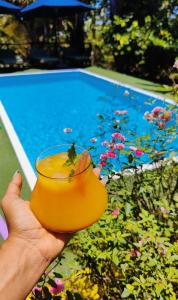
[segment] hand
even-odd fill
[[[2,200],[2,208],[4,212],[9,232],[9,239],[14,239],[18,241],[26,243],[27,247],[33,247],[40,252],[40,255],[49,261],[53,260],[63,249],[66,243],[70,238],[73,234],[68,234],[54,233],[49,231],[42,226],[34,215],[30,208],[28,201],[24,201],[20,196],[21,189],[22,185],[22,177],[19,172],[15,174]],[[100,175],[100,169],[96,167],[93,171],[98,178]]]
[[[25,243],[27,247],[34,247],[44,258],[50,262],[52,260],[62,251],[66,243],[70,238],[72,234],[58,234],[50,232],[43,227],[36,218],[30,209],[29,202],[24,200],[20,198],[20,194],[22,185],[22,177],[19,172],[15,174],[2,200],[2,208],[5,215],[9,232],[9,239],[14,239],[18,242]]]
[[[19,172],[13,178],[2,200],[2,206],[6,219],[9,231],[9,236],[6,242],[0,248],[0,300],[24,300],[28,294],[35,285],[50,263],[62,250],[72,234],[57,234],[50,232],[43,227],[36,218],[30,209],[29,202],[20,198],[20,194],[22,185],[22,178]],[[94,173],[99,176],[100,171],[95,169]],[[11,286],[11,289],[6,287]]]

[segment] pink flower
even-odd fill
[[[118,216],[119,214],[119,210],[120,209],[116,208],[112,211],[112,214],[111,212],[112,216]]]
[[[138,245],[139,243],[139,246],[143,246],[145,241],[144,241],[143,237],[140,241],[139,239]]]
[[[133,257],[138,257],[142,254],[136,249],[132,249],[130,253],[130,256]]]
[[[123,143],[119,143],[114,145],[114,149],[121,150],[125,148],[125,145]]]
[[[144,119],[149,120],[153,120],[154,117],[153,114],[149,113],[150,112],[145,112],[144,115]]]
[[[135,151],[135,155],[138,156],[142,156],[144,154],[143,151],[139,150],[141,149],[136,149]]]
[[[56,278],[54,281],[55,281],[56,285],[56,287],[50,287],[50,292],[54,294],[55,295],[56,295],[64,290],[64,282],[63,282],[60,280]]]
[[[118,110],[114,111],[114,114],[119,115],[129,114],[128,113],[128,112],[129,111],[125,110],[120,111],[122,110]]]
[[[171,120],[171,111],[168,111],[164,110],[162,115],[161,118],[163,120],[166,122]]]
[[[32,290],[33,293],[35,293],[35,291],[41,292],[42,290],[42,288],[38,287],[34,287]]]
[[[106,161],[104,160],[100,162],[100,164],[102,167],[106,165]]]
[[[65,133],[71,133],[72,132],[72,128],[64,128],[63,131]]]
[[[112,136],[114,138],[118,139],[122,141],[125,141],[126,140],[125,135],[124,137],[121,133],[115,132],[117,133],[113,133]]]
[[[111,152],[107,152],[107,156],[111,158],[115,158],[116,156],[116,154],[115,153],[110,151]]]
[[[105,140],[105,142],[104,140],[101,144],[102,146],[106,146],[110,143],[109,142]]]
[[[136,151],[137,149],[137,147],[133,146],[129,146],[129,149],[132,151]]]
[[[167,250],[165,248],[161,248],[163,249],[159,252],[160,256],[164,256],[166,254]]]
[[[165,209],[167,208],[161,207],[160,209],[163,214],[169,214],[169,210]]]
[[[159,121],[159,122],[156,123],[159,129],[164,129],[166,125],[164,122]]]
[[[103,160],[107,158],[109,156],[105,153],[100,155],[100,159]]]
[[[163,108],[158,106],[156,107],[152,110],[152,113],[155,118],[156,117],[160,114],[159,113],[163,111]]]
[[[94,137],[90,139],[90,142],[94,143],[97,142],[97,138]]]

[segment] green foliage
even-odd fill
[[[158,119],[169,123],[171,113],[176,115],[177,107],[169,104],[166,108],[157,107],[153,109],[151,113],[147,112],[145,117],[150,123],[154,132],[154,136],[152,140],[150,134],[137,137],[132,129],[130,133],[137,147],[149,155],[150,159],[154,164],[151,169],[144,169],[142,164],[138,169],[138,164],[141,163],[140,159],[133,151],[127,151],[126,148],[118,150],[117,156],[119,161],[122,155],[128,157],[128,162],[120,163],[122,167],[122,172],[111,172],[113,165],[105,158],[106,165],[105,167],[108,171],[108,164],[110,174],[107,186],[109,197],[108,209],[98,223],[84,231],[78,233],[70,243],[71,249],[77,254],[79,262],[85,267],[89,267],[93,275],[93,284],[98,284],[100,299],[121,299],[125,298],[130,299],[176,299],[176,283],[178,279],[178,273],[176,267],[178,256],[177,238],[176,234],[177,220],[176,210],[178,206],[178,165],[174,157],[177,152],[172,152],[169,159],[162,160],[168,148],[168,139],[174,138],[176,128],[174,124],[166,125],[166,127],[159,129]],[[129,132],[127,124],[128,120],[127,111],[117,111],[116,113],[120,115],[119,123],[116,123],[116,119],[111,115],[104,116],[98,115],[100,125],[106,133],[110,132],[113,138],[109,143],[110,149],[114,149],[115,142],[114,138],[121,138],[124,144],[123,130]],[[147,99],[147,105],[153,105],[153,99]],[[105,136],[100,132],[104,140]],[[130,145],[128,140],[124,142]],[[144,152],[139,152],[139,156]]]
[[[93,273],[93,282],[98,284],[100,288],[100,299],[120,299],[124,298],[131,299],[176,299],[176,283],[178,279],[178,274],[176,268],[176,262],[178,257],[176,254],[178,250],[176,240],[176,208],[178,197],[178,191],[177,187],[178,177],[178,166],[173,162],[170,166],[164,165],[162,170],[147,171],[141,174],[130,177],[124,176],[117,180],[110,180],[107,186],[110,200],[108,210],[99,222],[88,229],[76,235],[70,244],[71,248],[77,253],[79,261],[84,265],[89,267]],[[169,184],[167,180],[174,177],[172,188],[169,191]],[[112,214],[112,211],[117,208],[119,213]],[[158,192],[161,183],[162,191]],[[166,196],[170,193],[169,200]],[[163,193],[167,188],[167,194]]]
[[[0,42],[2,45],[5,44],[9,44],[11,45],[7,47],[14,50],[15,50],[16,53],[22,55],[22,56],[26,56],[27,52],[27,49],[26,44],[27,44],[29,40],[27,32],[25,28],[17,19],[12,16],[1,16],[0,19]],[[19,44],[21,45],[19,48]]]
[[[98,11],[93,13],[86,23],[86,47],[91,48],[92,65],[102,66],[110,69],[114,69],[126,73],[130,73],[154,80],[160,81],[169,82],[169,69],[173,64],[177,50],[177,37],[176,22],[177,18],[173,16],[173,12],[175,5],[175,1],[139,1],[137,4],[132,1],[117,1],[111,0],[111,8],[107,2],[102,1],[103,6],[99,15]],[[116,8],[112,11],[112,5]]]
[[[86,38],[85,40],[86,48],[91,48],[91,57],[92,65],[98,64],[99,65],[104,66],[108,68],[113,68],[114,59],[113,52],[113,43],[111,42],[111,38],[113,31],[112,25],[110,21],[108,21],[106,13],[106,9],[105,11],[104,7],[100,16],[95,15],[95,13],[93,13],[91,18],[88,18],[85,23],[85,27],[84,29],[86,33]]]
[[[107,17],[107,9],[103,9],[101,16],[94,15],[85,22],[86,40],[86,47],[91,47],[92,51],[92,64],[95,64],[109,68],[114,68],[126,72],[141,74],[144,76],[150,67],[151,71],[148,75],[153,77],[156,71],[157,78],[166,77],[166,72],[168,78],[168,69],[173,62],[172,56],[176,47],[176,42],[168,28],[160,27],[153,27],[153,18],[149,15],[146,16],[140,26],[140,22],[131,15],[125,16],[126,17],[114,16],[112,23]],[[151,65],[152,49],[158,49],[159,52],[161,48],[162,53],[158,59],[157,64],[161,63],[160,67],[153,71]],[[170,56],[165,65],[165,58],[164,60],[164,65],[161,61],[163,55],[168,55]],[[170,51],[172,51],[171,55],[165,53]],[[149,68],[147,66],[149,60]]]

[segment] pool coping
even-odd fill
[[[34,171],[29,160],[23,147],[15,130],[1,101],[0,99],[0,117],[2,121],[6,131],[16,155],[19,162],[26,178],[30,188],[32,190],[35,184],[36,180],[36,176]]]
[[[121,86],[132,90],[151,97],[154,97],[162,101],[164,101],[173,105],[178,105],[174,100],[160,95],[156,93],[147,91],[143,89],[135,87],[135,86],[128,84],[126,84],[120,81],[112,79],[106,76],[100,75],[93,72],[89,71],[79,68],[75,68],[71,69],[53,70],[47,70],[34,72],[22,73],[12,73],[4,74],[0,73],[0,78],[3,77],[11,77],[22,76],[39,75],[61,73],[75,72],[79,72],[93,76],[98,78]]]
[[[18,160],[21,166],[28,183],[31,190],[33,190],[36,180],[36,175],[28,158],[26,153],[14,128],[12,123],[9,118],[7,113],[0,99],[0,117],[4,125],[6,131],[9,138]],[[23,74],[19,73],[15,74],[11,73],[7,74],[0,74],[0,78],[3,77],[11,77],[22,76],[39,75],[61,73],[75,72],[79,72],[90,75],[108,82],[110,82],[118,85],[132,90],[151,97],[155,98],[173,105],[178,105],[175,101],[156,94],[148,92],[139,88],[133,87],[135,86],[125,84],[119,81],[111,79],[107,77],[93,73],[93,72],[88,71],[78,68],[74,68],[76,69],[69,69],[49,71],[44,71],[24,73]],[[145,164],[145,169],[155,168],[150,164]]]

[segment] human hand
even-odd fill
[[[23,300],[35,285],[38,280],[53,259],[60,253],[71,236],[71,234],[58,234],[50,232],[41,225],[32,212],[29,205],[29,202],[21,199],[20,195],[22,184],[22,178],[19,172],[13,178],[2,200],[2,206],[6,219],[9,231],[9,236],[6,242],[0,248],[0,300]],[[98,177],[100,173],[100,169],[95,169],[94,172]],[[6,288],[11,285],[11,288]]]
[[[8,187],[8,188],[2,200],[2,208],[5,215],[8,228],[9,232],[9,239],[25,243],[27,247],[34,248],[39,252],[41,256],[49,261],[49,262],[55,258],[63,249],[65,245],[72,235],[68,233],[63,234],[61,233],[54,233],[49,231],[42,226],[33,213],[30,208],[29,202],[23,200],[20,196],[22,185],[22,176],[18,171],[14,176]],[[100,175],[100,169],[96,167],[93,171],[98,178]]]

